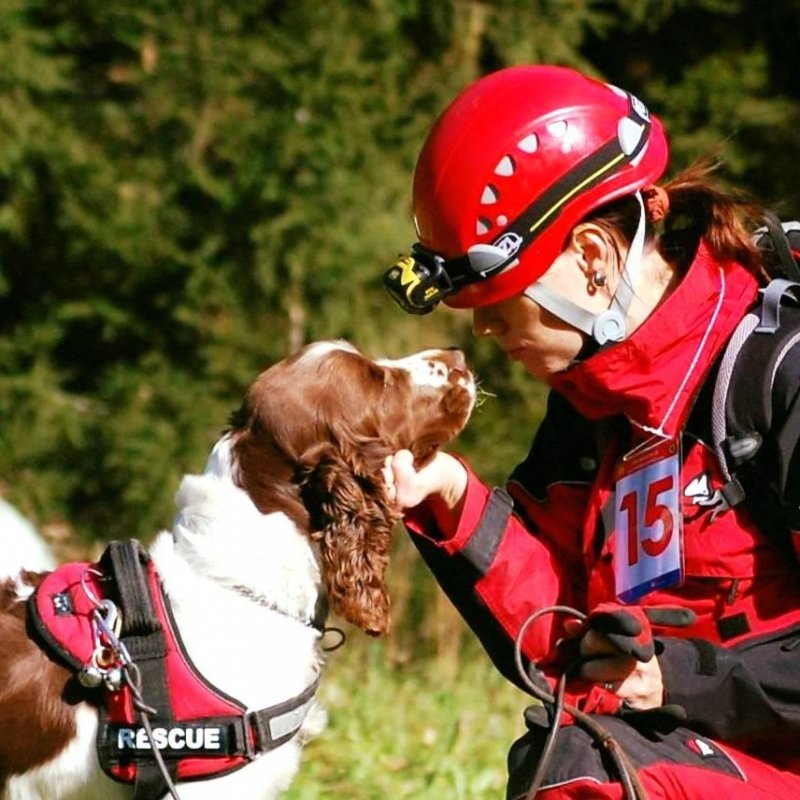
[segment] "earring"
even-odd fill
[[[605,273],[600,270],[593,270],[588,277],[587,286],[587,291],[589,295],[594,296],[597,292],[598,288],[605,286],[607,281]]]

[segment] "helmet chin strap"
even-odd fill
[[[527,288],[522,294],[528,297],[563,321],[587,334],[599,345],[623,340],[627,333],[625,320],[633,298],[633,278],[638,270],[643,255],[646,221],[645,208],[639,191],[634,194],[640,206],[640,215],[637,229],[629,247],[616,289],[608,309],[598,314],[586,310],[538,281]]]

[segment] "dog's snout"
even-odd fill
[[[413,383],[422,386],[444,388],[450,386],[457,385],[470,390],[474,380],[468,366],[465,354],[458,348],[442,348],[425,350],[402,359],[392,361],[388,359],[378,363],[405,370],[410,373]]]
[[[467,364],[465,355],[461,350],[455,347],[450,347],[445,352],[446,358],[446,362],[451,369],[460,371],[461,372],[467,372]]]

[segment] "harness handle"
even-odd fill
[[[144,636],[160,632],[162,628],[153,608],[143,565],[150,559],[137,540],[111,541],[99,561],[103,571],[113,577],[116,590],[118,594],[122,611],[122,629],[120,638],[134,636]]]

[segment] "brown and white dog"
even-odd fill
[[[172,530],[160,533],[150,549],[184,644],[196,668],[213,684],[251,709],[266,708],[304,691],[317,677],[324,663],[320,632],[312,623],[325,596],[340,616],[372,635],[389,630],[389,602],[384,577],[396,513],[388,499],[381,472],[386,456],[400,449],[409,448],[421,464],[463,429],[475,402],[475,384],[460,351],[431,349],[399,360],[371,360],[343,341],[314,343],[262,373],[249,390],[227,433],[216,443],[203,475],[185,475],[176,496],[177,514]],[[26,629],[26,601],[43,576],[24,572],[0,585],[0,796],[5,800],[51,800],[131,798],[134,790],[103,775],[94,746],[99,721],[95,700],[73,675],[33,643]],[[298,767],[302,744],[324,727],[325,713],[316,705],[295,737],[238,770],[211,780],[178,783],[182,800],[274,798],[289,785]]]

